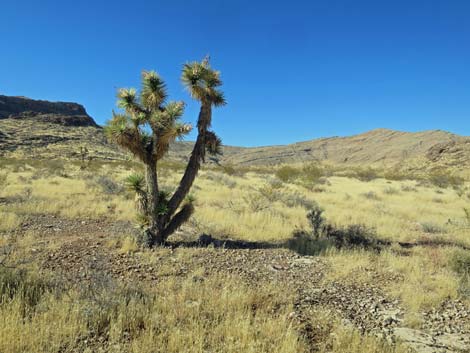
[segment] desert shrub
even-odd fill
[[[360,195],[367,199],[372,200],[380,200],[380,198],[375,192],[371,191],[365,193],[363,193]]]
[[[231,189],[235,188],[237,186],[237,182],[226,175],[217,173],[209,172],[204,177],[208,180],[214,181],[221,184],[226,186]]]
[[[320,177],[317,181],[318,184],[327,185],[331,185],[331,184],[327,177]]]
[[[258,191],[267,201],[272,202],[278,201],[282,203],[288,207],[303,207],[307,209],[314,207],[316,203],[306,197],[302,194],[296,191],[297,192],[280,191],[277,184],[273,185],[269,183],[258,189]]]
[[[293,233],[292,238],[288,239],[286,243],[287,248],[291,249],[301,255],[307,255],[311,256],[318,255],[324,252],[333,245],[332,244],[331,241],[325,238],[317,239],[312,238],[311,234],[304,231],[298,230]]]
[[[293,192],[289,193],[280,193],[280,201],[286,205],[288,207],[294,207],[299,206],[308,209],[315,207],[316,203],[313,201],[305,197],[305,196],[298,192]]]
[[[376,233],[375,229],[370,228],[364,225],[358,224],[354,224],[344,227],[339,227],[329,226],[326,232],[328,238],[332,240],[337,248],[352,248],[357,247],[369,249],[378,249],[378,243],[376,239]]]
[[[273,179],[268,179],[267,183],[272,189],[277,190],[281,189],[283,186],[283,185],[282,181],[276,178],[271,178]]]
[[[325,241],[322,245],[334,246],[338,248],[348,248],[359,247],[369,249],[379,249],[381,245],[377,238],[375,229],[370,228],[364,225],[358,224],[354,224],[343,227],[339,227],[334,225],[329,224],[323,215],[323,209],[316,203],[309,211],[306,216],[311,228],[310,232],[300,231],[294,233],[294,239],[291,240],[290,248],[297,246],[297,247],[316,248],[321,244],[308,243],[307,237],[315,241],[321,240]]]
[[[444,203],[444,200],[438,197],[434,197],[432,200],[432,202],[437,203]]]
[[[270,207],[270,203],[268,199],[263,195],[259,193],[250,193],[250,194],[243,197],[243,199],[247,207],[253,212],[260,212]]]
[[[368,182],[378,178],[378,176],[377,171],[371,168],[356,168],[354,171],[354,176],[361,181]]]
[[[301,170],[291,166],[282,166],[277,170],[275,174],[277,178],[284,182],[291,182],[298,178],[301,174]]]
[[[420,224],[422,229],[425,233],[434,234],[442,233],[446,233],[446,229],[443,227],[435,223],[431,222],[421,222]]]
[[[418,191],[416,187],[411,186],[407,185],[402,185],[401,188],[402,191],[405,192],[416,192]]]
[[[388,187],[383,190],[384,194],[391,195],[399,194],[399,190],[395,188],[391,187]]]
[[[450,186],[453,187],[458,187],[464,184],[464,178],[454,175],[453,175],[446,171],[442,170],[435,170],[429,174],[428,179],[432,184],[438,187],[442,188],[446,188]]]
[[[221,172],[230,176],[238,176],[242,177],[249,171],[257,171],[256,169],[245,167],[236,166],[236,167],[231,164],[226,164],[222,165],[218,165],[218,167],[214,169],[217,170]]]
[[[470,226],[470,208],[463,208],[463,209],[465,216],[465,220],[468,226],[469,224]]]
[[[470,298],[470,252],[465,250],[457,250],[450,259],[450,268],[458,274],[460,278],[459,289],[460,294],[465,297]]]
[[[408,179],[412,179],[414,178],[410,175],[406,174],[402,172],[398,169],[392,169],[385,172],[384,173],[384,178],[388,180],[389,180],[399,181]]]
[[[87,180],[87,185],[92,188],[97,188],[102,192],[107,195],[117,195],[122,193],[125,191],[125,187],[123,185],[119,184],[109,177],[107,176],[101,175],[99,176],[94,178],[90,180]]]
[[[226,174],[231,175],[235,175],[236,173],[236,169],[231,164],[228,164],[220,166],[221,171]]]
[[[315,203],[307,214],[307,218],[312,230],[312,233],[313,237],[318,239],[323,233],[326,225],[326,222],[323,216],[324,211],[319,205]]]
[[[461,250],[457,250],[450,259],[450,265],[452,269],[453,270],[460,275],[470,275],[470,253],[469,251]]]
[[[301,173],[302,178],[303,178],[307,181],[314,182],[314,183],[318,182],[320,178],[324,176],[324,170],[320,167],[314,164],[308,164],[303,167]]]

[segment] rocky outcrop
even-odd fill
[[[85,109],[82,105],[76,103],[62,102],[52,102],[40,100],[35,100],[24,97],[13,97],[0,95],[0,119],[5,119],[9,118],[16,119],[32,119],[48,123],[52,123],[67,126],[91,126],[98,127],[95,121],[87,113]]]

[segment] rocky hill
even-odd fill
[[[413,133],[382,129],[377,129],[353,136],[323,138],[286,145],[249,148],[229,146],[225,146],[223,155],[212,161],[216,163],[251,166],[279,165],[285,163],[302,163],[316,161],[345,165],[354,165],[382,167],[396,167],[408,169],[427,169],[437,167],[448,167],[459,170],[470,169],[470,138],[439,130],[433,130]],[[75,103],[53,102],[34,100],[23,97],[0,96],[0,155],[5,157],[52,158],[76,158],[81,147],[87,147],[91,157],[103,159],[121,159],[127,156],[105,140],[102,128],[86,112],[83,106]],[[192,148],[192,142],[179,142],[172,145],[168,158],[178,160],[186,160]]]
[[[66,158],[76,156],[81,147],[85,147],[89,150],[92,157],[105,158],[117,158],[121,155],[107,143],[101,127],[88,114],[83,106],[76,103],[35,100],[24,97],[12,97],[0,95],[0,156],[28,158]]]

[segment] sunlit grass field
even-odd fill
[[[470,247],[470,186],[465,183],[456,187],[440,187],[422,180],[389,180],[380,176],[367,181],[348,176],[330,173],[314,180],[281,180],[274,169],[234,171],[215,167],[202,170],[192,190],[196,212],[186,227],[194,237],[204,232],[218,239],[231,239],[278,244],[285,243],[298,231],[309,231],[310,226],[305,214],[316,204],[323,208],[326,221],[338,227],[359,224],[374,230],[377,238],[392,242],[390,248],[378,253],[362,249],[336,249],[328,245],[311,254],[325,258],[330,264],[327,280],[369,283],[368,271],[397,274],[401,279],[387,284],[385,289],[388,294],[399,299],[407,309],[405,319],[410,326],[419,326],[417,315],[420,311],[435,307],[448,298],[461,298],[468,303],[468,278],[454,266],[453,259],[465,252],[462,247]],[[293,298],[288,289],[273,288],[268,282],[256,288],[240,285],[237,278],[219,278],[215,274],[202,283],[165,281],[156,288],[142,288],[146,297],[131,295],[130,299],[119,289],[102,295],[116,298],[114,305],[104,312],[91,310],[89,316],[83,315],[86,304],[82,299],[83,294],[71,289],[60,290],[39,283],[45,279],[29,274],[17,286],[12,295],[4,285],[0,307],[0,352],[58,352],[75,342],[80,342],[78,351],[95,352],[87,347],[97,342],[81,342],[87,330],[102,319],[113,352],[217,352],[305,352],[307,347],[287,318],[292,309]],[[6,245],[25,217],[36,214],[49,214],[72,219],[106,219],[110,221],[135,221],[134,196],[125,186],[124,180],[133,170],[127,166],[104,163],[92,170],[64,164],[61,168],[41,168],[25,165],[5,164],[1,170],[0,207],[2,245]],[[335,341],[325,337],[325,345],[318,351],[342,353],[347,346],[350,352],[402,352],[400,345],[392,348],[371,337],[364,337],[334,322]],[[160,184],[169,190],[175,187],[181,174],[178,165],[162,166]],[[429,247],[417,246],[408,250],[407,256],[401,256],[398,242],[447,244]],[[39,235],[15,240],[19,245],[16,256],[32,245]],[[148,251],[140,249],[128,236],[122,239],[121,251]],[[311,319],[318,325],[326,325],[327,319],[320,315]],[[254,305],[260,307],[255,317],[249,308]],[[30,311],[27,301],[33,300],[35,309]],[[21,286],[39,286],[38,291]],[[122,334],[130,335],[123,344]],[[131,299],[132,305],[124,304]]]

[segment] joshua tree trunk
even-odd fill
[[[159,196],[156,165],[156,161],[148,160],[145,166],[146,177],[147,193],[147,210],[146,214],[148,218],[149,222],[148,229],[152,238],[158,233],[158,194]]]
[[[187,195],[195,179],[205,156],[206,140],[206,133],[211,121],[212,110],[211,104],[203,103],[201,106],[197,124],[198,128],[198,135],[186,169],[177,189],[170,200],[169,200],[167,213],[162,217],[161,221],[165,228],[170,227],[170,219]],[[175,220],[178,215],[175,215]]]

